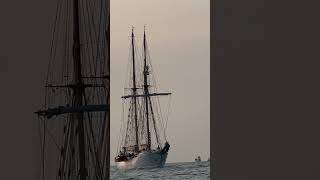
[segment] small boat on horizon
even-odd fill
[[[195,158],[195,162],[201,162],[201,157],[199,156]]]
[[[132,27],[130,54],[130,61],[129,80],[127,83],[128,88],[125,88],[125,94],[127,95],[122,96],[124,111],[122,115],[123,118],[122,123],[120,146],[118,150],[119,152],[115,159],[116,164],[119,169],[124,170],[143,168],[160,168],[164,166],[166,161],[170,145],[166,137],[165,132],[167,123],[163,121],[162,114],[161,115],[159,96],[170,96],[172,93],[159,93],[156,86],[154,74],[152,67],[146,39],[146,34],[144,29],[143,40],[143,48],[141,62],[137,57],[137,48],[135,45],[135,37]]]

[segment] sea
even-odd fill
[[[194,162],[172,163],[166,163],[163,168],[145,169],[141,169],[124,171],[118,170],[116,166],[111,166],[110,170],[110,174],[111,180],[183,180],[187,179],[198,180],[210,180],[210,162],[206,161],[204,162]]]

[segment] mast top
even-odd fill
[[[132,26],[132,37],[134,37],[134,26]]]

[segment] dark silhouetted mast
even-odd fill
[[[148,93],[149,95],[148,86],[148,78],[149,72],[147,64],[146,44],[146,39],[145,28],[144,29],[144,37],[143,41],[144,53],[144,68],[143,72],[144,78],[144,83],[145,105],[146,118],[147,126],[147,146],[149,151],[151,148],[151,140],[150,136],[149,121],[148,103]]]
[[[73,26],[74,24],[73,31],[73,55],[74,77],[74,82],[76,85],[74,89],[73,102],[73,107],[81,107],[83,103],[82,101],[83,97],[84,86],[82,81],[81,68],[81,59],[80,42],[79,9],[79,0],[73,0]],[[79,169],[80,180],[86,180],[87,173],[86,170],[86,163],[85,144],[84,127],[84,123],[83,121],[84,117],[83,112],[78,112],[80,113],[76,113],[72,114],[72,119],[77,120],[78,125],[77,129],[78,135],[79,150],[79,154],[80,170]]]
[[[110,124],[109,102],[110,91],[110,83],[109,79],[110,73],[110,59],[109,48],[110,37],[109,14],[109,0],[95,0],[94,4],[98,6],[94,9],[88,5],[79,0],[73,0],[69,1],[62,1],[57,4],[56,17],[55,21],[46,83],[45,100],[45,105],[39,110],[35,112],[38,116],[39,121],[41,139],[42,179],[52,178],[55,173],[58,180],[105,180],[109,179],[109,167],[110,163],[109,152],[109,147],[110,138],[109,134]],[[46,134],[50,131],[50,143],[46,139]],[[52,166],[58,166],[56,174],[53,170]],[[56,118],[63,122],[58,122],[52,121]],[[49,151],[45,151],[47,147],[51,147]],[[55,145],[58,149],[51,149]],[[47,119],[50,123],[46,123]]]
[[[135,57],[134,38],[133,27],[132,29],[132,37],[131,35],[132,41],[131,39],[132,47],[132,53],[133,69],[133,86],[132,91],[133,89],[133,94],[134,98],[133,96],[134,113],[135,129],[136,145],[136,150],[140,149],[139,148],[138,131],[137,113],[137,106],[136,97],[135,97],[137,93],[135,72]]]

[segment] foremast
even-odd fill
[[[91,112],[109,112],[109,104],[92,104],[88,105],[86,99],[85,93],[85,89],[89,87],[94,88],[106,88],[105,84],[84,84],[84,78],[90,78],[109,79],[109,75],[85,77],[82,76],[81,52],[80,33],[80,12],[79,0],[73,0],[72,2],[73,30],[72,48],[73,70],[73,78],[71,84],[61,85],[46,85],[46,88],[68,88],[72,90],[72,105],[58,106],[36,111],[35,113],[48,119],[52,118],[54,116],[58,116],[64,114],[70,114],[71,121],[72,127],[75,126],[76,128],[75,132],[78,137],[78,149],[79,157],[78,155],[79,168],[77,173],[80,180],[86,180],[91,178],[88,175],[88,169],[91,164],[86,162],[89,153],[87,150],[87,146],[91,143],[87,141],[85,135],[85,129],[84,114]],[[97,169],[95,177],[102,180],[102,176],[101,161],[100,163],[97,155],[95,160]],[[60,148],[62,160],[65,158],[66,148],[66,144]],[[59,179],[64,179],[62,172],[64,169],[59,169]],[[109,165],[109,161],[105,164]],[[69,177],[71,171],[69,169]],[[109,171],[108,167],[106,171]],[[106,176],[107,179],[110,176]],[[44,178],[44,171],[43,176]]]
[[[149,120],[149,114],[148,101],[148,97],[147,95],[149,94],[148,83],[148,78],[149,72],[147,64],[146,46],[146,41],[145,26],[144,28],[143,44],[144,64],[143,72],[144,78],[144,93],[146,96],[144,97],[145,101],[145,110],[146,114],[147,130],[147,150],[150,150],[151,148],[151,139],[150,135]],[[151,108],[151,103],[150,106]]]
[[[156,125],[151,98],[149,97],[156,96],[169,95],[172,93],[154,93],[150,94],[149,92],[148,75],[150,74],[149,69],[149,67],[147,63],[148,50],[147,45],[146,35],[145,26],[144,26],[143,45],[144,66],[143,68],[144,84],[144,94],[143,94],[145,101],[145,110],[146,116],[147,132],[147,150],[151,150],[151,138],[150,133],[151,135],[150,129],[149,106],[151,113],[150,113],[153,123],[154,127],[153,127],[155,132],[155,136],[159,149],[159,139],[157,130]]]
[[[137,109],[137,101],[136,97],[137,93],[136,80],[135,63],[135,52],[134,37],[133,26],[132,28],[131,39],[132,51],[132,55],[133,75],[133,86],[132,90],[133,94],[133,99],[134,113],[135,131],[135,140],[136,145],[135,146],[135,150],[138,151],[139,149],[139,143],[138,130],[138,126]]]
[[[79,0],[73,0],[73,20],[74,24],[73,33],[73,54],[74,76],[74,82],[76,85],[74,89],[73,100],[73,107],[81,107],[83,103],[82,100],[84,92],[81,69],[81,58],[80,41],[79,10]],[[80,180],[86,180],[86,163],[85,142],[83,118],[83,112],[79,112],[79,113],[72,114],[72,119],[76,119],[78,123],[78,134],[79,152],[80,172],[79,170]]]

